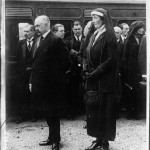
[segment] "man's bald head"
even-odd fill
[[[120,27],[116,26],[115,25],[114,29],[117,39],[120,39],[120,37],[122,33],[122,31]]]
[[[50,21],[48,17],[44,15],[40,15],[42,16],[38,16],[35,20],[34,24],[36,32],[40,35],[42,35],[47,32],[50,28]]]

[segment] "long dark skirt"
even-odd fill
[[[87,105],[86,107],[87,117],[87,134],[93,137],[99,138],[100,139],[104,139],[109,141],[113,141],[115,139],[116,131],[116,115],[115,104],[116,106],[115,98],[115,94],[113,93],[106,92],[104,93],[103,94],[101,104],[96,106],[91,106]]]

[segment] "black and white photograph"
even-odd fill
[[[0,121],[1,125],[0,150],[149,150],[149,105],[149,61],[150,57],[148,52],[149,44],[148,11],[150,4],[145,0],[2,0],[0,3],[0,9],[1,13],[0,18],[1,21],[0,28],[1,33],[0,38],[0,73],[1,77],[0,81],[1,85],[0,97]]]

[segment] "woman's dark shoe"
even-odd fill
[[[102,146],[101,150],[109,150],[109,142],[107,140],[103,140],[102,145]]]
[[[91,143],[93,144],[84,150],[98,150],[99,149],[100,150],[102,143],[102,141],[100,140],[96,140]]]
[[[59,142],[54,142],[52,145],[52,150],[59,150]]]

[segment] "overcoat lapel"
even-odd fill
[[[98,38],[94,44],[92,48],[93,49],[100,43],[102,38],[104,38],[104,36],[105,32],[103,32]]]
[[[50,44],[50,42],[49,44],[52,33],[51,32],[49,33],[48,34],[45,38],[40,46],[39,46],[36,50],[37,44],[36,42],[35,48],[35,52],[33,57],[35,58],[41,51],[42,53],[42,51],[46,46]],[[39,40],[38,38],[37,40]]]

